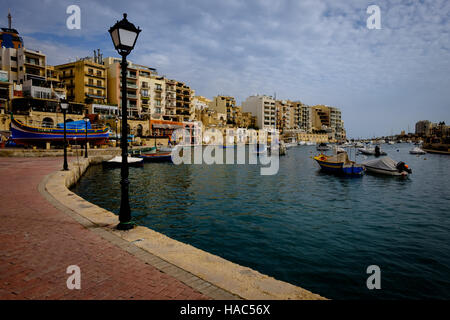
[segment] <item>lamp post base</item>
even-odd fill
[[[119,230],[129,230],[134,228],[134,223],[130,222],[124,223],[120,222],[117,226],[116,228]]]

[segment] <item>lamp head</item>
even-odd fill
[[[125,12],[121,21],[117,21],[116,24],[109,29],[110,34],[115,48],[120,55],[128,55],[134,48],[137,39],[139,34],[142,30],[138,27],[137,29],[134,24],[130,23],[127,19],[127,14]]]

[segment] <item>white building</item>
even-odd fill
[[[248,97],[242,104],[242,108],[243,112],[251,112],[256,118],[256,126],[261,129],[272,129],[276,128],[276,111],[275,100],[271,96],[261,95],[257,95]]]

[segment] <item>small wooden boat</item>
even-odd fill
[[[117,156],[107,161],[103,161],[103,165],[106,167],[114,168],[118,168],[121,167],[122,163],[122,156]],[[134,157],[127,156],[127,162],[129,167],[142,167],[143,165],[143,159]]]
[[[313,158],[320,166],[323,171],[337,174],[348,175],[361,175],[364,171],[363,166],[354,162],[349,160],[348,155],[345,151],[344,153],[340,153],[333,156],[329,156],[321,154]]]
[[[146,162],[172,162],[172,153],[170,152],[159,152],[155,153],[141,154],[140,157]]]

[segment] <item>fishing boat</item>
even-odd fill
[[[313,158],[319,165],[323,171],[337,174],[350,175],[361,175],[364,170],[363,166],[353,161],[350,161],[346,152],[340,153],[332,156],[328,156],[323,154],[318,155]]]
[[[17,144],[28,145],[40,144],[48,142],[61,143],[64,141],[64,124],[60,123],[54,127],[44,126],[42,125],[38,126],[28,125],[17,119],[11,116],[11,140]],[[66,122],[66,138],[69,143],[73,141],[84,142],[86,139],[86,127],[87,125],[87,141],[92,145],[102,144],[106,142],[109,137],[109,130],[107,126],[99,126],[91,125],[89,120],[86,125],[84,120],[78,121]]]
[[[421,155],[426,154],[426,152],[420,148],[418,147],[414,147],[413,149],[408,152],[411,154]]]
[[[172,162],[172,153],[170,152],[159,152],[155,153],[141,154],[140,157],[141,158],[146,162]]]
[[[121,167],[122,163],[122,156],[117,156],[107,161],[103,161],[103,165],[106,167],[113,168],[117,168]],[[127,162],[129,167],[142,167],[143,165],[143,159],[134,157],[127,156]]]
[[[330,150],[330,148],[327,144],[323,143],[320,143],[317,147],[316,149],[319,151],[326,151]]]
[[[406,163],[402,162],[398,162],[388,157],[384,157],[382,158],[376,159],[364,162],[363,165],[367,172],[385,175],[396,176],[407,176],[413,172]]]

